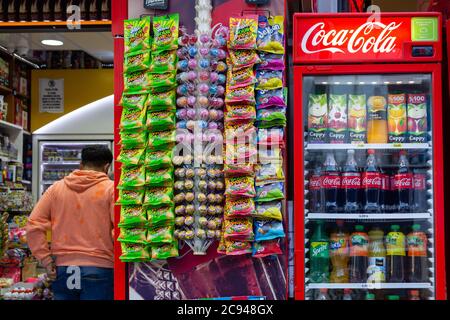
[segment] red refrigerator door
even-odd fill
[[[294,108],[294,148],[299,151],[294,154],[295,282],[295,299],[398,299],[407,299],[417,294],[423,299],[446,299],[444,236],[442,116],[441,64],[373,65],[296,66],[294,72],[295,103]],[[369,154],[373,154],[380,184],[374,183],[369,172],[365,168]],[[349,179],[343,179],[341,168],[345,168],[345,177],[351,176],[352,158],[356,160],[358,187],[350,188]],[[335,184],[335,166],[339,174],[339,183]],[[378,206],[370,206],[375,193]],[[376,192],[366,193],[369,185]],[[352,262],[356,262],[358,267],[350,268]],[[412,264],[412,255],[419,264]],[[357,134],[366,131],[362,136]]]

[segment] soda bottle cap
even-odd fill
[[[347,288],[345,289],[344,290],[344,294],[350,294],[352,292],[351,289]]]
[[[391,228],[392,231],[396,231],[400,230],[400,226],[398,225],[392,225]]]
[[[419,291],[417,290],[411,290],[410,293],[412,295],[419,295]]]
[[[412,230],[415,231],[420,231],[421,227],[419,224],[415,224],[412,226]]]
[[[337,220],[336,222],[337,226],[342,227],[344,225],[344,221],[342,220]]]
[[[407,154],[406,150],[401,150],[400,153],[400,155],[406,155]]]
[[[366,296],[366,300],[375,300],[375,294],[371,293],[367,293]]]
[[[356,231],[361,231],[359,232],[364,231],[364,226],[362,225],[356,225],[355,228]]]
[[[368,154],[375,154],[375,150],[373,149],[369,149],[368,152]]]
[[[348,149],[347,152],[349,154],[354,154],[355,152],[356,151],[352,149]]]
[[[320,291],[322,293],[327,293],[328,291],[328,289],[326,288],[321,288]]]
[[[390,295],[386,298],[388,298],[388,300],[400,300],[400,297],[397,295]]]

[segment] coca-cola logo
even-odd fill
[[[365,188],[381,188],[382,184],[382,179],[379,173],[365,173],[363,177],[362,186]]]
[[[394,22],[387,24],[372,21],[364,23],[355,29],[346,29],[336,30],[334,29],[326,30],[324,22],[316,23],[307,30],[301,42],[301,48],[304,53],[311,54],[321,52],[344,53],[346,52],[342,49],[345,45],[348,53],[356,53],[360,52],[365,53],[371,52],[376,53],[388,53],[393,52],[396,47],[397,37],[392,35],[393,31],[399,28],[403,24]]]
[[[310,182],[310,189],[312,189],[316,190],[321,188],[321,181],[320,177],[313,177],[315,176],[311,177]]]
[[[419,190],[425,190],[426,179],[425,175],[417,174],[415,175],[414,176],[413,182],[414,184],[414,189]]]
[[[322,186],[325,188],[339,188],[341,185],[341,178],[338,176],[324,176],[322,180]]]
[[[412,180],[413,180],[411,175],[409,174],[399,174],[394,177],[394,189],[411,189],[413,185]]]
[[[360,176],[344,176],[342,179],[342,180],[341,184],[343,188],[360,188],[361,184],[361,180]]]

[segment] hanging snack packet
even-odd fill
[[[231,17],[229,23],[230,30],[229,49],[256,49],[256,43],[258,24],[258,17],[255,15],[250,15],[243,17]]]
[[[173,241],[173,242],[155,246],[152,246],[152,260],[164,260],[173,257],[177,257],[178,255],[178,241]]]
[[[145,148],[145,147],[147,143],[147,132],[145,131],[124,131],[120,132],[120,138],[119,145],[120,143],[122,149],[140,149]]]
[[[231,89],[248,86],[248,85],[252,85],[256,83],[256,80],[252,65],[248,67],[237,70],[228,69],[227,76],[227,87]]]
[[[285,69],[284,55],[280,55],[274,54],[269,53],[259,52],[259,56],[261,60],[261,63],[256,66],[257,71],[258,70],[281,70],[281,71]]]
[[[152,170],[158,170],[156,169],[171,167],[172,163],[172,152],[171,150],[161,151],[155,151],[147,150],[144,163],[146,167]]]
[[[225,179],[226,186],[225,195],[230,196],[236,196],[254,198],[256,193],[254,186],[254,181],[253,177],[249,176],[244,176],[242,177],[230,177]]]
[[[256,101],[257,109],[261,109],[271,107],[287,107],[284,91],[283,89],[276,89],[274,90],[257,90],[256,93]]]
[[[224,221],[224,228],[223,230],[225,239],[230,239],[242,241],[252,241],[254,238],[254,234],[252,228],[252,218],[237,218]]]
[[[144,202],[143,205],[146,206],[154,207],[167,206],[172,206],[173,204],[173,188],[169,187],[159,187],[155,188],[147,188],[145,192]]]
[[[271,90],[278,89],[283,87],[283,72],[281,71],[267,70],[258,70],[256,73],[257,84],[256,89],[261,90]]]
[[[254,105],[256,101],[255,100],[255,94],[254,85],[250,85],[248,86],[232,89],[227,87],[226,91],[225,102],[228,103],[251,104]]]
[[[277,54],[284,54],[284,16],[276,16],[268,18],[265,16],[259,16],[258,23],[257,46],[258,50],[272,53]]]
[[[272,145],[267,147],[269,148],[265,148],[261,146],[258,149],[258,162],[262,164],[266,164],[270,162],[279,161],[281,161],[282,157],[281,149],[282,145],[280,146],[276,146]]]
[[[120,216],[120,220],[118,226],[121,228],[127,228],[141,226],[145,226],[147,223],[147,218],[146,211],[139,205],[133,205],[131,206],[121,206]]]
[[[174,209],[173,206],[165,206],[163,207],[156,208],[150,207],[147,209],[148,225],[149,228],[154,228],[158,226],[168,226],[173,225],[175,217]]]
[[[127,92],[139,92],[143,91],[148,90],[150,83],[150,73],[146,70],[142,70],[140,71],[132,72],[124,75],[124,91]]]
[[[129,53],[135,51],[146,50],[150,49],[151,45],[150,30],[151,21],[149,15],[140,19],[136,19],[124,20],[124,39],[125,53]]]
[[[275,161],[265,164],[258,164],[256,167],[256,185],[258,186],[273,182],[284,182],[285,180],[281,161]]]
[[[123,72],[126,73],[132,73],[132,72],[148,70],[150,67],[151,59],[151,55],[149,50],[146,50],[142,51],[138,51],[130,53],[126,55],[125,54]]]
[[[256,196],[255,201],[258,202],[268,202],[276,200],[281,200],[285,198],[284,193],[284,183],[280,182],[276,183],[272,183],[256,187]]]
[[[282,251],[280,247],[279,240],[272,240],[270,241],[254,242],[253,244],[252,253],[252,257],[255,258],[261,258],[273,255],[278,255],[282,254]]]
[[[170,15],[154,17],[153,20],[153,38],[152,51],[157,52],[165,51],[170,50],[176,50],[178,47],[179,25],[179,14],[170,14]]]
[[[224,121],[227,123],[238,122],[253,122],[256,118],[256,110],[254,106],[248,105],[228,105],[227,110],[224,117]]]
[[[233,67],[228,70],[232,69],[233,73],[245,68],[246,69],[252,69],[252,75],[254,76],[253,70],[253,66],[261,62],[260,58],[255,50],[231,50],[230,53],[230,57],[228,65]],[[227,81],[230,81],[231,78],[228,77]]]
[[[129,190],[123,189],[119,189],[119,196],[117,202],[118,205],[142,205],[143,200],[144,196],[145,190],[144,188],[138,188],[140,189]]]
[[[143,148],[141,149],[122,149],[117,159],[118,162],[122,163],[123,168],[124,167],[137,166],[143,164],[144,156],[145,149]]]
[[[228,143],[235,143],[239,144],[244,143],[256,143],[256,127],[251,123],[237,123],[235,124],[227,124],[225,128],[225,141]]]
[[[260,128],[258,131],[258,138],[257,142],[259,145],[263,145],[268,146],[273,145],[281,147],[284,143],[284,129],[282,128],[274,128],[266,129]]]
[[[132,93],[128,93],[124,92],[121,99],[120,104],[123,108],[132,109],[138,109],[142,110],[145,106],[145,104],[148,95],[147,92],[143,91],[143,92]]]
[[[152,169],[146,170],[146,176],[145,183],[147,186],[154,187],[159,187],[172,186],[173,184],[173,167],[168,167],[170,168],[164,168],[153,171]]]
[[[252,247],[251,242],[241,241],[225,240],[226,254],[227,255],[242,255],[247,254],[252,252]]]
[[[174,229],[173,225],[169,226],[164,226],[153,228],[148,230],[147,237],[147,243],[154,244],[166,243],[170,243],[174,241],[173,235]]]
[[[173,130],[176,128],[176,120],[174,112],[166,111],[161,111],[157,112],[147,112],[147,116],[146,125],[148,131],[156,132],[160,131]]]
[[[148,147],[151,151],[168,150],[172,150],[173,147],[176,141],[176,131],[172,130],[174,131],[165,131],[153,133],[149,133],[148,140]]]
[[[248,165],[252,165],[257,163],[257,145],[252,143],[246,144],[231,144],[229,143],[226,145],[225,162],[228,165],[237,165],[240,169],[245,170]]]
[[[158,52],[153,54],[151,65],[150,64],[149,71],[152,73],[161,73],[172,72],[176,71],[176,66],[178,58],[176,52],[176,50],[172,50],[170,51],[164,51]]]
[[[141,166],[137,166],[135,167],[126,167],[122,168],[122,170],[119,184],[119,188],[128,189],[145,186],[144,185],[146,181],[145,171],[145,167]]]
[[[223,232],[221,232],[221,235],[217,249],[217,253],[222,254],[226,254],[226,249],[225,240],[223,234]]]
[[[258,203],[257,202],[256,209],[252,215],[254,218],[266,220],[264,219],[271,219],[279,221],[282,221],[282,205],[280,201],[276,202]]]
[[[254,173],[254,164],[252,163],[232,163],[228,164],[228,163],[224,165],[224,176],[229,177],[241,175],[250,175]]]
[[[148,110],[153,111],[171,110],[175,110],[176,106],[176,91],[174,90],[169,90],[171,91],[163,92],[159,92],[149,93],[148,99],[147,102]]]
[[[121,130],[132,131],[134,131],[142,129],[145,123],[145,119],[146,115],[145,109],[140,110],[138,109],[123,109],[121,118],[120,127]]]
[[[257,124],[258,128],[266,128],[281,127],[285,127],[287,122],[286,113],[286,108],[270,108],[268,109],[263,109],[257,110]]]
[[[147,249],[146,245],[141,244],[129,243],[121,243],[122,254],[119,259],[123,262],[142,262],[149,261],[150,259],[149,253]]]
[[[227,199],[224,210],[224,215],[225,219],[240,217],[245,217],[253,215],[255,212],[255,205],[253,199],[249,198],[240,198],[236,199]]]
[[[285,235],[282,222],[278,221],[268,220],[254,220],[255,236],[255,241],[263,241],[272,240],[278,238],[284,238]]]
[[[176,73],[174,70],[173,72],[155,73],[151,73],[150,76],[150,83],[149,85],[152,92],[163,92],[172,90],[176,85]]]
[[[133,228],[120,228],[120,233],[118,238],[117,241],[127,243],[145,244],[146,243],[146,239],[147,229],[145,228],[140,227],[141,228],[137,227]]]

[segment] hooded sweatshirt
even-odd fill
[[[45,266],[49,265],[52,261],[52,255],[56,258],[56,266],[89,266],[109,268],[113,268],[113,237],[112,233],[114,212],[114,184],[105,173],[87,170],[77,170],[68,176],[52,185],[43,195],[31,214],[26,228],[28,244],[34,256]],[[46,235],[48,230],[52,230],[51,248],[50,250]]]

